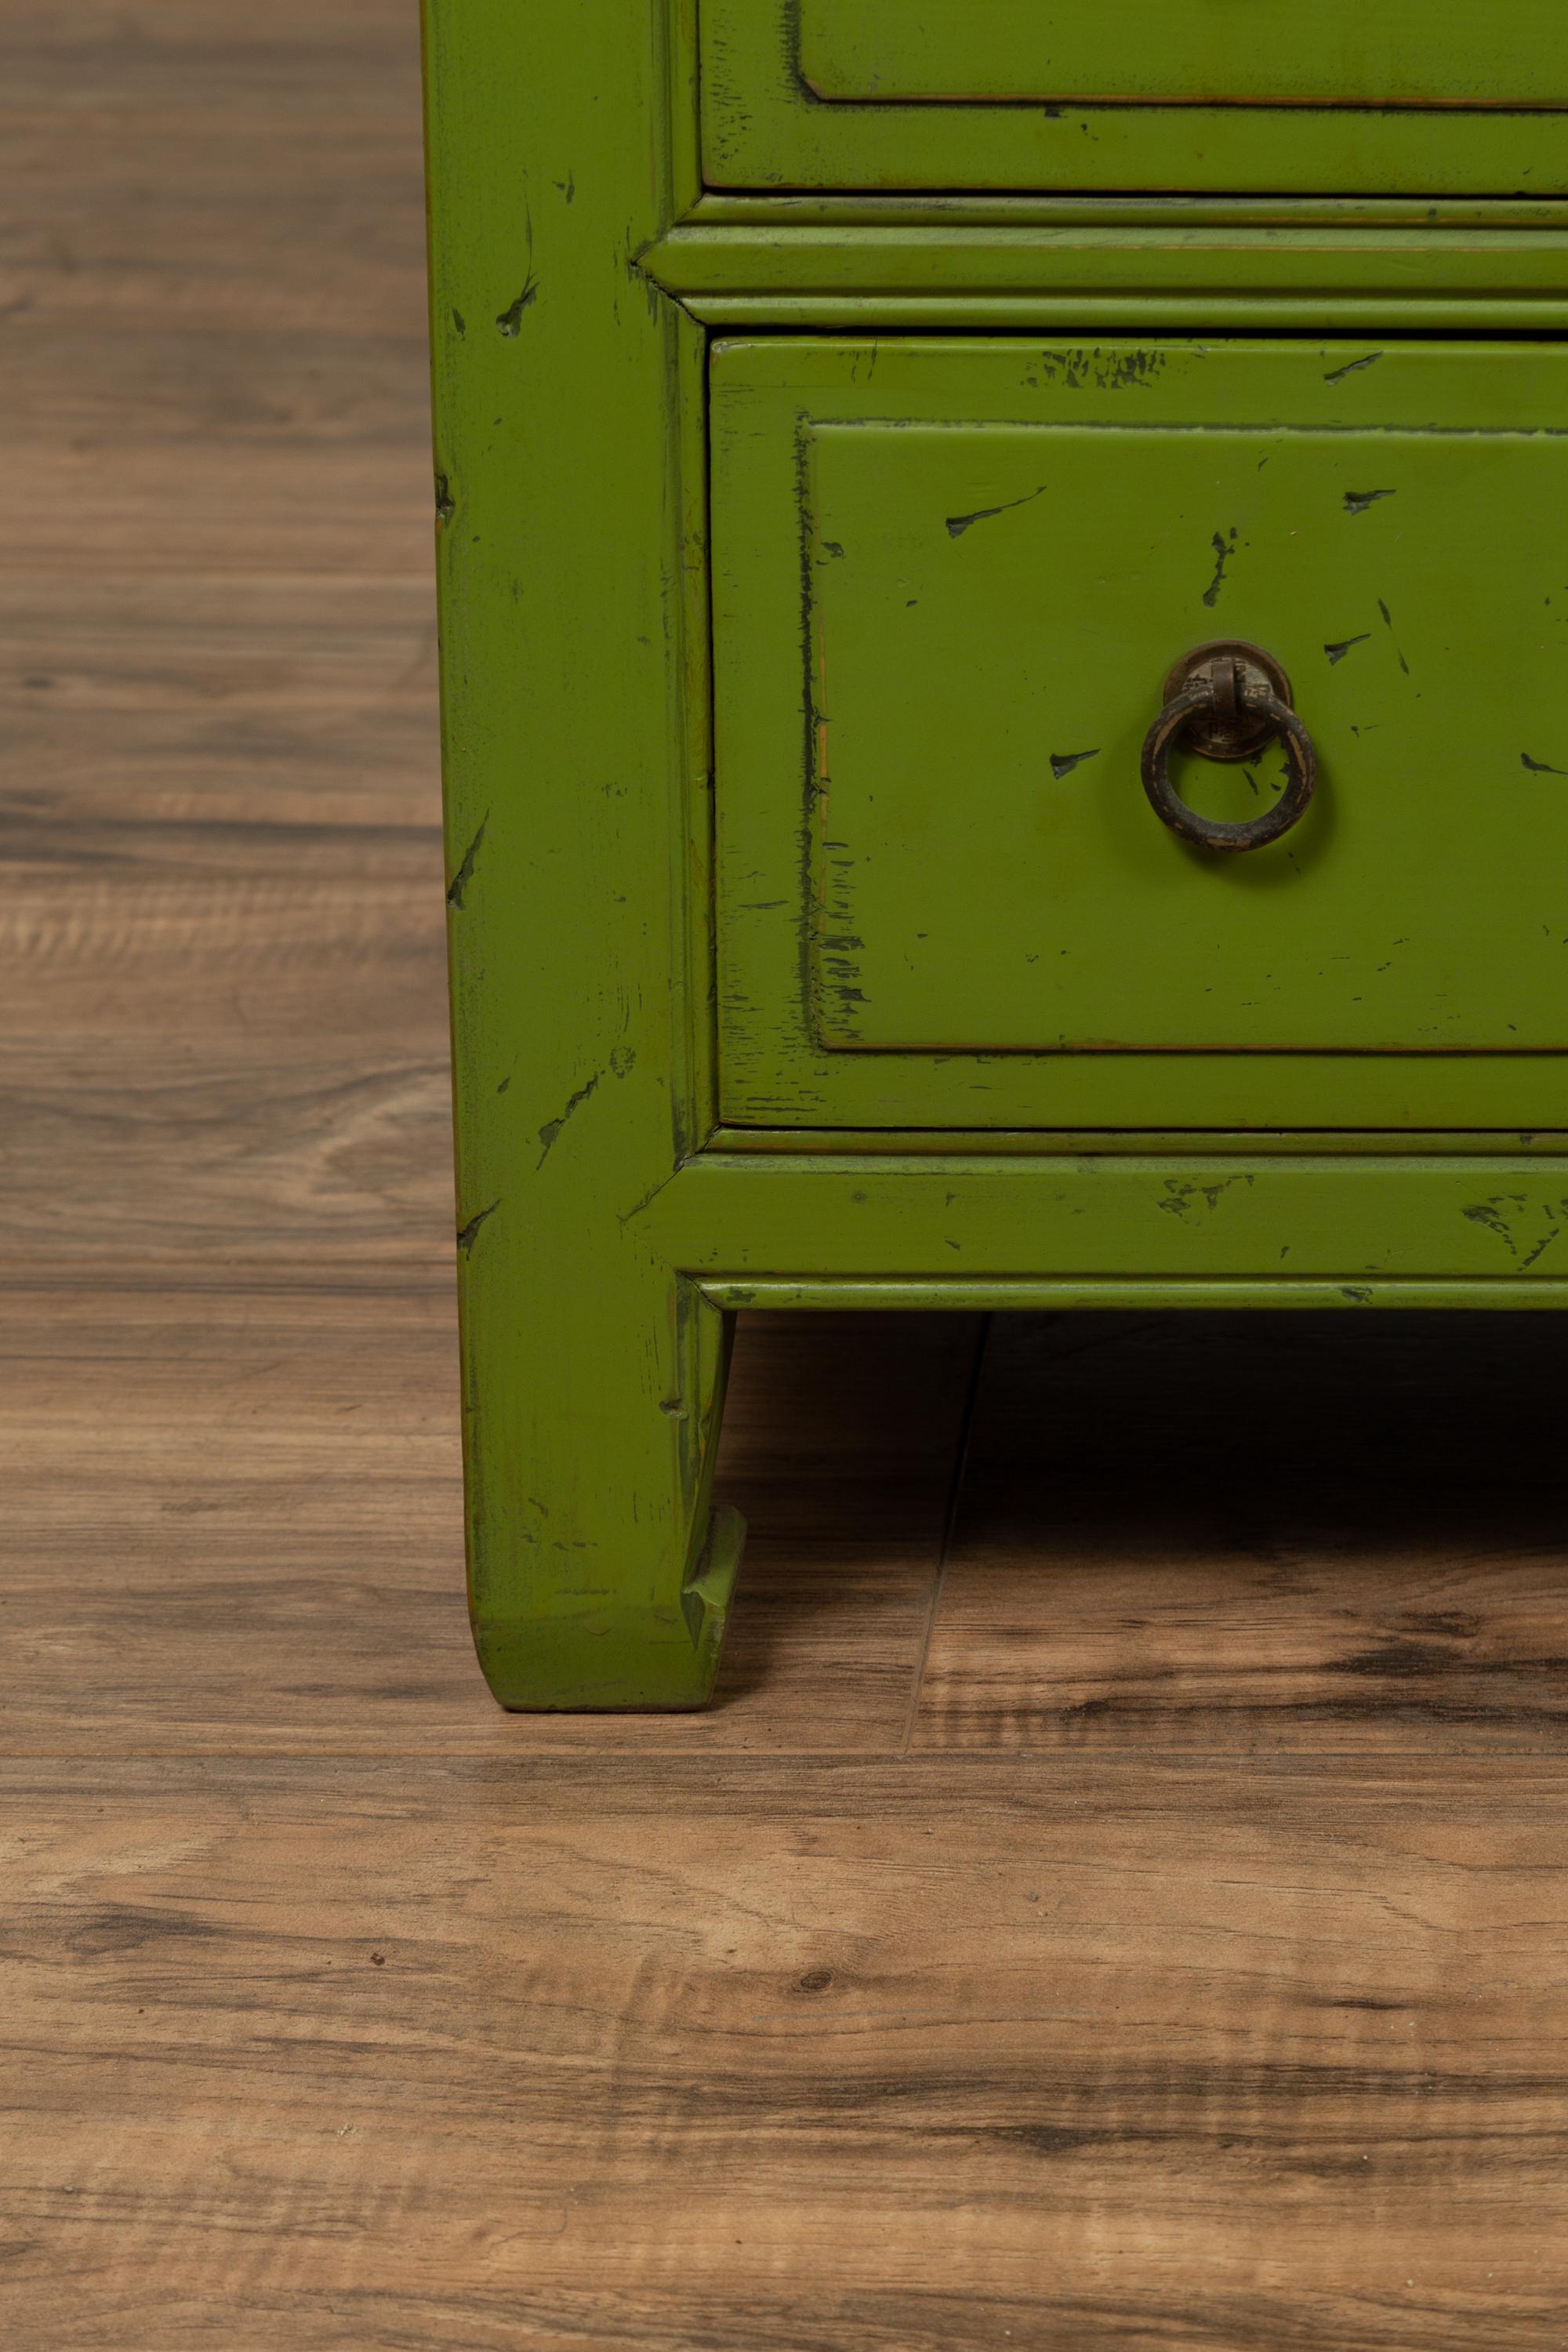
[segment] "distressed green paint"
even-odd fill
[[[958,324],[992,328],[1044,328],[1070,323],[1129,329],[1352,330],[1396,302],[1405,324],[1447,332],[1557,330],[1568,324],[1568,233],[1560,215],[1511,227],[1402,221],[1351,227],[1295,222],[1102,222],[1080,205],[1074,218],[1051,224],[991,219],[953,227],[940,212],[902,221],[689,221],[657,241],[641,257],[643,268],[706,323],[723,326],[812,324],[885,329]]]
[[[841,102],[1058,100],[1184,104],[1559,109],[1567,104],[1560,0],[1516,0],[1482,15],[1469,0],[1248,0],[1244,21],[1232,0],[1120,0],[1113,8],[1093,0],[963,0],[963,7],[932,8],[921,0],[795,0],[794,35],[800,74],[818,99]]]
[[[1237,1131],[984,1129],[905,1130],[877,1129],[785,1129],[721,1126],[709,1139],[712,1152],[767,1155],[871,1155],[912,1160],[950,1153],[964,1157],[1134,1157],[1159,1159],[1300,1157],[1303,1135],[1278,1130]],[[1310,1141],[1314,1153],[1384,1158],[1394,1156],[1484,1158],[1528,1156],[1553,1160],[1568,1154],[1568,1135],[1559,1130],[1512,1132],[1444,1130],[1404,1133],[1343,1129],[1314,1131]]]
[[[1194,289],[1183,294],[1143,293],[1058,295],[816,294],[701,295],[682,298],[689,313],[707,326],[743,331],[789,329],[878,335],[926,330],[954,332],[1113,334],[1342,334],[1372,340],[1389,334],[1390,299],[1277,293],[1255,296]],[[1479,296],[1401,299],[1392,307],[1404,332],[1458,337],[1492,331],[1547,335],[1568,330],[1568,301],[1560,296],[1489,300]]]
[[[1095,1055],[843,1054],[817,1047],[805,1021],[797,954],[772,973],[765,1020],[738,980],[722,999],[726,1099],[731,1124],[764,1131],[789,1128],[874,1129],[936,1134],[984,1126],[1072,1133],[1127,1126],[1142,1132],[1177,1134],[1198,1129],[1392,1133],[1457,1129],[1479,1135],[1507,1133],[1526,1123],[1532,1131],[1568,1131],[1568,1057],[1542,1054],[1474,1057],[1205,1054]],[[1526,1122],[1517,1115],[1524,1098],[1531,1108]]]
[[[635,273],[629,256],[662,228],[683,196],[669,125],[674,81],[658,13],[594,1],[573,10],[433,0],[426,13],[439,573],[471,1601],[479,1651],[495,1693],[509,1706],[696,1705],[710,1688],[739,1536],[729,1521],[710,1539],[707,1498],[724,1365],[725,1318],[653,1246],[634,1216],[711,1121],[707,937],[707,686],[702,627],[700,331]]]
[[[729,189],[1257,191],[1267,194],[1549,196],[1568,191],[1568,32],[1554,0],[1484,10],[1465,0],[1318,0],[1314,7],[1263,0],[1239,13],[1232,0],[1195,0],[1182,9],[1132,0],[1139,31],[1128,33],[1129,7],[1040,5],[1040,0],[973,0],[936,9],[908,0],[702,0],[703,150],[709,184]]]
[[[1163,544],[1130,540],[1130,497],[1191,519],[1208,492],[1191,456],[1205,430],[1214,494],[1235,502],[1255,442],[1310,508],[1340,450],[1415,469],[1343,526],[1394,576],[1439,709],[1416,716],[1445,830],[1464,814],[1452,761],[1481,759],[1480,712],[1502,708],[1533,765],[1486,805],[1496,822],[1535,811],[1546,853],[1528,873],[1505,835],[1467,917],[1477,986],[1455,1013],[1492,1047],[1512,988],[1535,1046],[1558,1036],[1558,997],[1492,900],[1537,917],[1556,885],[1555,696],[1513,599],[1557,529],[1563,358],[1546,351],[1412,352],[1402,337],[1568,324],[1559,118],[960,105],[810,99],[784,37],[853,35],[856,10],[796,20],[779,0],[703,0],[700,145],[697,2],[426,0],[438,558],[470,1590],[479,1654],[496,1696],[513,1707],[693,1706],[710,1692],[744,1531],[710,1496],[731,1316],[745,1306],[1562,1305],[1568,1276],[1568,1053],[1374,1051],[1338,982],[1301,1002],[1342,1051],[1292,1050],[1277,1022],[1197,1049],[1193,990],[1159,1010],[1188,1022],[1184,1051],[1126,1050],[1148,992],[1122,986],[1115,1052],[1053,1052],[1047,995],[998,988],[994,959],[1020,921],[1005,698],[1027,716],[1035,649],[1075,606],[1089,505],[1105,509],[1103,562],[1162,597],[1185,571]],[[821,751],[801,632],[844,646],[859,881],[897,845],[906,870],[857,900],[871,1036],[830,992],[825,937],[810,926],[824,845],[805,833]],[[887,604],[900,572],[939,604],[946,680],[924,730],[950,764],[979,689],[991,734],[964,770],[973,839],[942,837],[952,802],[894,749],[905,660]],[[1008,490],[1050,432],[1089,436],[1067,469],[1054,541],[946,532],[952,470]],[[707,326],[730,320],[780,329],[953,328],[943,344],[774,331],[717,359],[719,736],[711,740]],[[911,832],[927,826],[950,887],[948,963],[918,1009]],[[1318,617],[1334,560],[1316,523],[1307,549],[1247,586],[1274,632]],[[1483,529],[1477,487],[1452,549],[1394,519],[1435,506],[1458,449],[1507,454]],[[1469,613],[1507,695],[1462,698],[1442,667]],[[1323,855],[1320,881],[1354,957],[1384,913]],[[808,428],[877,436],[876,467],[814,477]],[[1355,335],[1205,354],[1192,338],[1214,323]],[[1096,455],[1125,397],[1140,437],[1117,489]],[[1051,376],[1023,329],[1061,329],[1084,353],[1076,382]],[[1096,210],[1046,191],[1197,188],[1186,210],[1124,193]],[[1114,389],[1114,325],[1168,341]],[[805,553],[864,567],[802,610]],[[724,957],[714,928],[714,802],[724,827]],[[1075,664],[1096,694],[1121,677],[1110,643]],[[1405,792],[1401,770],[1368,755],[1357,789]],[[1155,644],[1143,614],[1121,650],[1143,666]],[[911,1045],[936,1007],[954,1045]],[[1205,631],[1241,625],[1234,605],[1202,605]],[[1142,900],[1131,961],[1156,966]],[[829,507],[863,553],[832,556]],[[1279,524],[1266,498],[1251,519],[1259,546]],[[941,531],[928,549],[916,527],[933,494]]]
[[[1475,1158],[1319,1154],[1303,1150],[1291,1158],[1104,1154],[888,1159],[705,1154],[681,1171],[645,1215],[670,1260],[703,1285],[813,1275],[817,1280],[1158,1280],[1499,1281],[1568,1278],[1568,1162],[1498,1153]]]
[[[838,1049],[1507,1051],[1568,1047],[1568,715],[1561,688],[1568,615],[1562,552],[1568,519],[1568,440],[1525,431],[1318,430],[1289,420],[1173,429],[1109,415],[1110,394],[1083,403],[1083,421],[978,426],[961,415],[815,426],[805,443],[816,646],[826,684],[819,741],[828,780],[816,795],[815,1007],[818,1038]],[[1219,629],[1269,648],[1285,663],[1319,754],[1318,794],[1299,827],[1256,856],[1221,859],[1179,842],[1155,817],[1140,787],[1140,751],[1173,659]],[[1176,789],[1207,818],[1245,823],[1279,797],[1289,772],[1279,742],[1242,766],[1173,754]],[[1542,356],[1529,350],[1487,360],[1498,417]],[[1427,416],[1442,414],[1446,352],[1424,352]],[[1226,417],[1229,372],[1249,362],[1220,354],[1213,405]],[[1474,600],[1476,548],[1490,544],[1487,596]]]
[[[1094,194],[1086,195],[936,190],[889,193],[827,190],[775,191],[763,195],[709,187],[678,216],[679,226],[744,227],[765,232],[770,245],[774,232],[796,227],[1014,229],[1085,227],[1100,230],[1212,228],[1347,229],[1417,228],[1431,233],[1439,246],[1453,229],[1484,230],[1501,244],[1517,228],[1561,229],[1565,207],[1562,199],[1297,195],[1293,196]]]
[[[1145,1280],[1041,1278],[900,1281],[894,1279],[720,1277],[703,1285],[705,1295],[728,1309],[776,1311],[817,1308],[884,1312],[943,1310],[955,1312],[1197,1311],[1258,1308],[1345,1312],[1367,1308],[1560,1311],[1568,1307],[1568,1282],[1551,1280],[1436,1279],[1421,1281],[1299,1281],[1242,1277]]]
[[[712,363],[724,1110],[731,1121],[886,1125],[1554,1127],[1568,1108],[1568,717],[1560,690],[1568,599],[1558,556],[1568,512],[1568,353],[1558,346],[919,341],[721,341]],[[1172,661],[1222,633],[1264,644],[1286,664],[1323,760],[1321,797],[1298,832],[1256,857],[1219,861],[1174,841],[1144,802],[1137,760]],[[1245,772],[1192,763],[1185,788],[1214,815],[1246,814],[1275,783],[1269,761]]]

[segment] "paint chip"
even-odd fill
[[[503,338],[514,339],[519,335],[522,313],[536,300],[539,289],[536,282],[531,277],[511,304],[497,317],[496,325]]]
[[[1044,494],[1046,485],[1040,487],[1023,497],[996,506],[975,510],[967,514],[946,517],[945,525],[950,538],[956,540],[980,521],[992,519],[1029,503]]]
[[[1338,385],[1352,374],[1366,369],[1378,362],[1384,354],[1380,351],[1364,356],[1326,373],[1323,380],[1331,386]]]
[[[1234,526],[1226,536],[1217,530],[1213,536],[1211,543],[1216,560],[1214,579],[1202,598],[1204,604],[1211,610],[1216,605],[1225,583],[1227,567],[1236,551],[1238,536],[1237,530]]]
[[[1079,765],[1100,755],[1100,749],[1097,748],[1069,754],[1049,754],[1051,767],[1056,780],[1061,781],[1073,772]]]

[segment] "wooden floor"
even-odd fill
[[[1554,1320],[778,1319],[744,1328],[723,1475],[753,1529],[720,1704],[703,1718],[523,1721],[493,1709],[470,1658],[461,1594],[414,15],[405,1],[14,0],[0,26],[0,389],[8,432],[0,781],[0,2339],[8,2350],[756,2352],[1539,2352],[1568,2345],[1568,1340]]]

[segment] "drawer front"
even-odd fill
[[[1234,0],[964,0],[964,5],[932,9],[913,0],[702,0],[704,142],[710,183],[729,186],[1311,191],[1324,194],[1468,192],[1542,195],[1563,191],[1568,155],[1568,26],[1557,0],[1522,0],[1498,11],[1450,0],[1256,0],[1241,24]]]
[[[721,1024],[727,1116],[886,1124],[1548,1124],[1561,1118],[1568,1025],[1568,353],[1551,346],[1061,345],[772,340],[715,347],[713,415]],[[1145,744],[1174,664],[1214,639],[1245,640],[1282,665],[1319,778],[1310,806],[1273,843],[1242,852],[1197,845],[1155,812],[1144,779]],[[1278,730],[1244,763],[1201,759],[1174,736],[1168,781],[1205,830],[1272,812],[1302,760]]]
[[[874,103],[902,100],[938,104],[1071,100],[1101,103],[1548,108],[1564,105],[1560,0],[1513,0],[1506,9],[1481,12],[1467,0],[1248,0],[1243,37],[1234,0],[1124,0],[1112,9],[1101,0],[964,0],[963,6],[932,9],[921,0],[799,0],[797,37],[802,77],[821,101]]]

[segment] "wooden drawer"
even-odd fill
[[[1113,9],[1091,0],[973,0],[935,9],[914,0],[701,0],[706,177],[717,187],[1203,190],[1553,194],[1568,186],[1568,27],[1557,0],[1527,0],[1493,11],[1446,0],[1261,0],[1239,13],[1234,0],[1130,0]]]
[[[1050,344],[1008,341],[721,341],[711,362],[723,1108],[731,1120],[898,1125],[1562,1125],[1568,1022],[1568,351],[1542,345]],[[1159,819],[1141,779],[1142,752],[1173,663],[1219,637],[1250,641],[1282,664],[1316,754],[1321,786],[1301,821],[1271,845],[1238,854],[1192,845]],[[1244,765],[1173,753],[1172,784],[1206,820],[1249,822],[1272,806],[1291,772],[1279,739]]]

